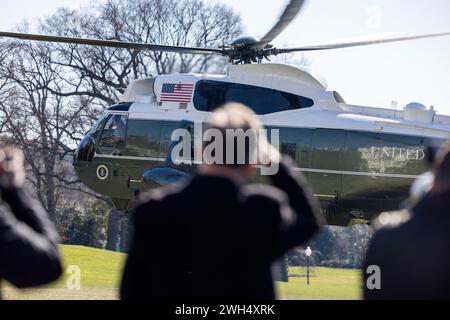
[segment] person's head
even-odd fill
[[[447,140],[442,146],[435,156],[434,167],[434,176],[433,191],[450,191],[450,140]]]
[[[122,116],[113,116],[112,123],[113,125],[118,126],[120,127],[123,123],[121,117]]]
[[[14,187],[18,188],[22,187],[25,181],[24,156],[21,150],[11,147],[4,147],[0,146],[0,185],[4,187]]]
[[[271,161],[279,161],[279,153],[267,141],[265,136],[260,134],[263,127],[261,122],[254,112],[250,108],[238,103],[228,103],[214,111],[208,121],[205,129],[204,136],[206,141],[203,144],[203,163],[202,168],[211,171],[217,171],[235,173],[243,178],[247,178],[255,172],[257,164],[263,163],[267,164]]]

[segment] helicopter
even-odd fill
[[[260,39],[250,36],[242,36],[227,45],[217,48],[209,48],[178,46],[10,32],[0,32],[0,36],[18,39],[144,50],[162,51],[189,54],[212,54],[226,56],[230,62],[225,74],[166,74],[132,81],[118,102],[105,110],[77,147],[73,161],[74,168],[83,183],[92,190],[110,198],[118,210],[130,209],[137,194],[142,191],[177,182],[195,171],[195,162],[176,163],[170,156],[174,143],[171,138],[174,130],[182,128],[192,133],[196,123],[205,123],[214,109],[228,102],[240,102],[251,108],[258,116],[266,128],[280,129],[280,151],[292,157],[298,168],[308,179],[319,202],[328,224],[346,226],[355,221],[369,222],[381,212],[396,209],[408,198],[410,185],[421,174],[427,170],[426,146],[438,144],[450,137],[450,116],[442,115],[418,103],[409,103],[402,111],[347,104],[338,92],[328,90],[326,82],[321,76],[305,67],[274,63],[261,63],[273,56],[287,53],[338,49],[443,36],[449,36],[450,32],[403,36],[369,38],[365,40],[297,46],[288,48],[276,48],[271,43],[298,15],[304,5],[304,0],[291,0],[273,27]]]

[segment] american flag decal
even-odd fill
[[[194,85],[192,84],[178,83],[179,84],[169,83],[163,83],[161,96],[160,101],[163,102],[172,102],[187,103],[191,102],[192,98],[193,89]]]

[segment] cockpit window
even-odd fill
[[[94,124],[88,132],[93,134],[96,135],[98,134],[98,132],[101,128],[105,121],[105,120],[108,116],[108,114],[107,113],[103,113],[99,118]]]
[[[112,114],[108,119],[103,129],[100,139],[100,146],[107,147],[112,147],[123,146],[125,142],[126,131],[127,125],[127,115]]]
[[[239,102],[244,104],[251,108],[257,114],[262,115],[271,113],[310,107],[314,104],[314,100],[301,96],[282,91],[261,87],[241,84],[207,80],[201,80],[196,85],[196,90],[194,96],[194,104],[195,108],[201,111],[212,111],[216,108],[228,102]]]

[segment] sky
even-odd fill
[[[398,109],[413,101],[422,103],[428,107],[432,105],[439,113],[450,114],[450,37],[442,37],[414,41],[309,53],[305,54],[310,67],[327,79],[329,89],[338,91],[348,103],[376,107],[391,107],[391,101],[398,101]],[[344,39],[391,33],[415,34],[450,31],[450,0],[309,0],[292,24],[274,41],[274,45],[280,47],[325,42],[333,42]],[[0,0],[0,30],[13,30],[16,24],[26,18],[31,22],[37,18],[52,14],[57,8],[63,6],[74,8],[89,4],[90,0]],[[245,29],[245,33],[261,37],[268,31],[284,8],[288,0],[205,0],[211,3],[225,3],[240,13]],[[294,63],[300,60],[300,53],[288,57],[287,61]]]

